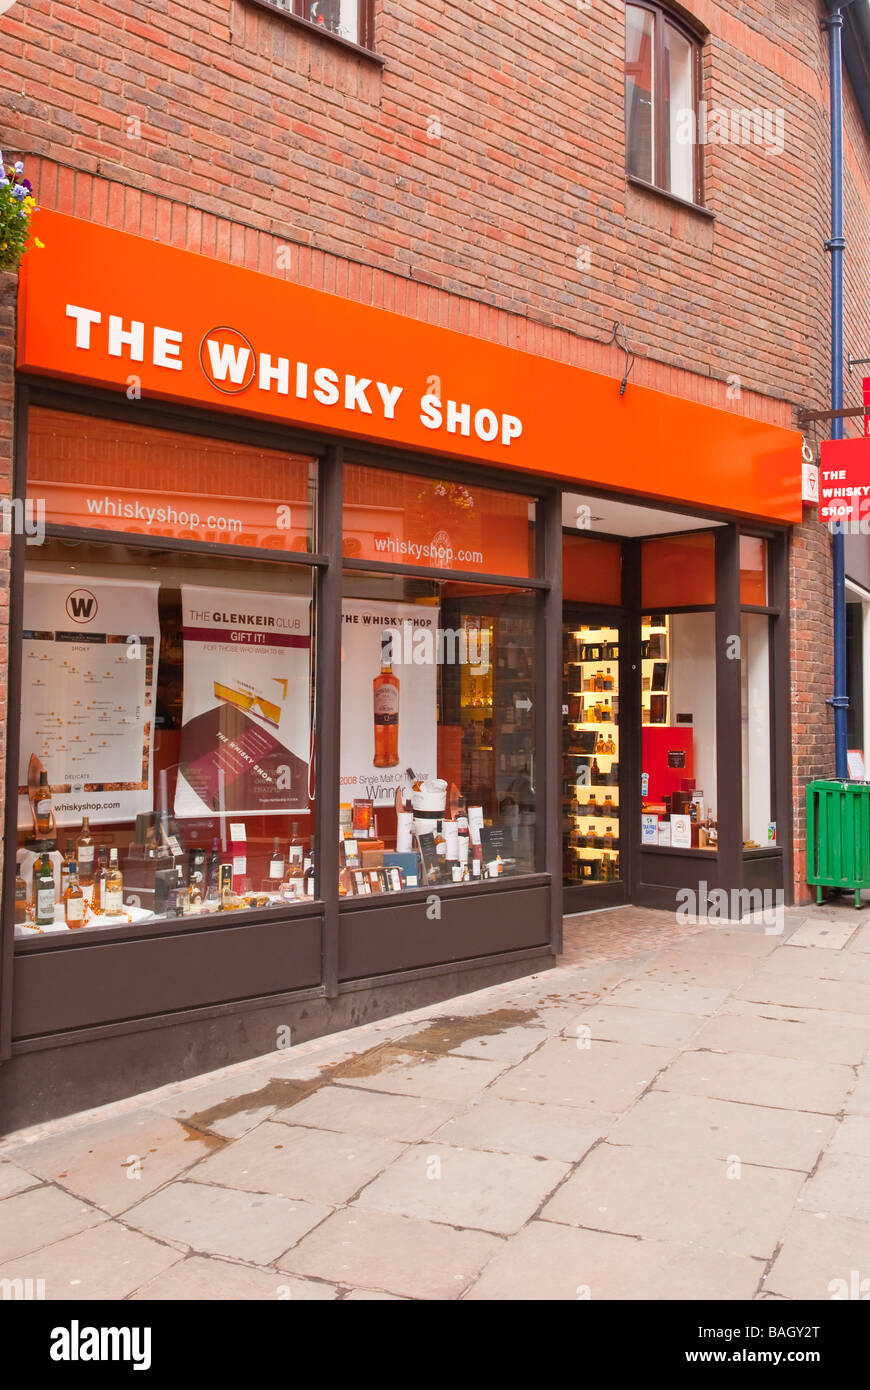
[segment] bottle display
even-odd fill
[[[564,621],[563,626],[563,737],[562,760],[563,786],[563,879],[566,886],[619,880],[619,701],[618,678],[619,634],[616,628]]]
[[[373,678],[374,767],[393,767],[398,765],[399,703],[400,681],[392,672],[392,634],[384,632],[381,639],[381,661],[379,674]]]

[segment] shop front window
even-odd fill
[[[285,907],[315,897],[313,718],[314,591],[311,570],[292,555],[311,546],[315,460],[102,419],[37,409],[30,411],[28,497],[43,504],[49,534],[27,546],[23,583],[17,822],[16,936],[91,931],[185,918],[190,924],[210,914]],[[269,559],[239,558],[225,550],[228,543],[259,546]],[[241,518],[239,527],[216,529],[217,516]],[[149,546],[108,533],[149,534]],[[211,546],[178,545],[210,538]]]
[[[642,792],[641,840],[644,846],[659,845],[682,849],[715,850],[718,844],[718,823],[716,815],[716,695],[715,612],[699,612],[649,613],[641,618]]]
[[[382,564],[526,578],[534,574],[534,501],[523,495],[457,481],[438,472],[429,476],[350,464],[344,470],[343,509],[343,554],[347,559],[373,561]]]
[[[619,675],[619,629],[602,623],[583,623],[564,618],[563,623],[563,881],[568,886],[620,880]]]
[[[536,864],[535,663],[536,595],[513,587],[346,571],[342,609],[342,702],[341,723],[340,894],[347,898],[438,887],[455,883],[486,883],[534,871]]]

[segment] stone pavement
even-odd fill
[[[29,1280],[48,1299],[766,1299],[857,1297],[870,1286],[870,954],[870,918],[844,905],[788,910],[783,936],[766,935],[762,925],[686,927],[669,914],[629,908],[568,919],[564,963],[552,971],[311,1043],[16,1135],[0,1142],[0,1280]]]

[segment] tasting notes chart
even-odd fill
[[[152,808],[151,776],[155,657],[159,648],[158,585],[74,575],[30,574],[25,579],[19,795],[19,825],[26,825],[30,817],[26,794],[27,767],[32,753],[38,756],[47,770],[58,826],[76,824],[86,812],[93,822],[127,819]]]

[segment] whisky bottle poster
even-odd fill
[[[109,581],[79,573],[26,573],[23,598],[22,683],[19,754],[18,825],[23,828],[32,823],[26,790],[28,761],[34,753],[46,768],[58,827],[78,825],[86,813],[92,824],[129,820],[152,809],[154,693],[159,642],[158,585],[113,578]]]
[[[184,673],[181,742],[174,805],[175,815],[283,813],[308,809],[311,731],[310,706],[311,611],[309,598],[274,593],[185,585],[181,589]]]
[[[406,771],[410,766],[420,778],[435,777],[437,757],[437,677],[439,608],[386,601],[345,599],[342,608],[341,800],[369,797],[376,806],[394,804],[396,788],[406,783]],[[392,634],[392,641],[384,644],[384,633]],[[392,658],[385,668],[384,657]]]

